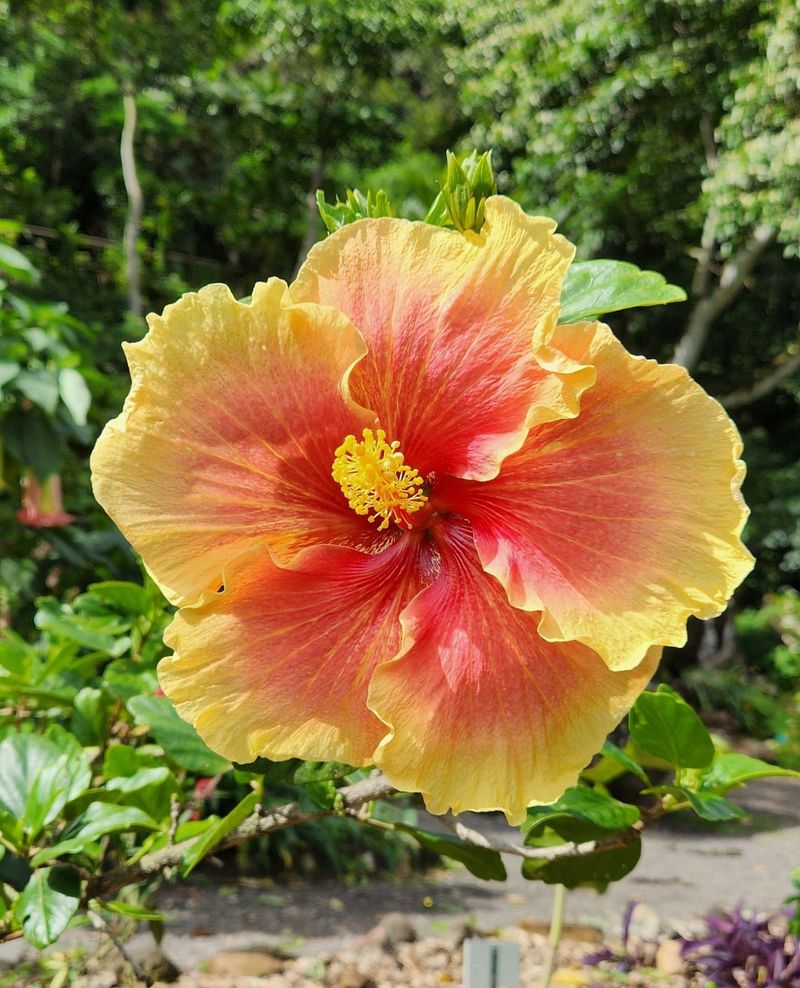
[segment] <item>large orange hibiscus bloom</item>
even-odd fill
[[[238,303],[225,286],[212,285],[150,317],[147,338],[127,348],[134,385],[122,413],[104,432],[92,458],[95,492],[179,610],[166,638],[175,653],[158,667],[163,688],[211,747],[233,760],[304,758],[379,765],[400,789],[421,790],[431,811],[501,808],[516,822],[532,801],[551,801],[570,785],[647,683],[664,645],[682,644],[688,615],[716,616],[752,563],[739,538],[746,513],[739,491],[743,472],[738,434],[721,408],[680,369],[631,356],[600,322],[557,326],[562,282],[574,251],[549,219],[527,216],[508,199],[492,197],[481,233],[461,233],[397,219],[366,219],[346,227],[313,249],[291,288],[274,279],[257,286],[249,303]]]

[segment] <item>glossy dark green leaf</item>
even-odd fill
[[[562,291],[560,323],[571,323],[586,319],[593,319],[604,314],[635,307],[645,307],[682,301],[686,300],[686,293],[680,287],[668,284],[663,276],[653,271],[643,271],[631,263],[611,260],[593,260],[573,263],[568,270]]]
[[[395,828],[413,836],[422,847],[434,853],[461,862],[476,877],[483,880],[505,881],[507,877],[506,870],[499,853],[490,849],[475,846],[461,841],[457,838],[429,832],[401,823],[396,823]]]
[[[31,866],[25,857],[12,853],[0,844],[0,883],[6,883],[16,890],[21,891],[25,888],[32,874]]]
[[[170,759],[182,767],[202,775],[211,776],[221,774],[231,768],[231,763],[214,752],[204,743],[192,726],[180,718],[168,697],[150,696],[136,696],[127,701],[127,706],[138,724],[148,724],[154,736]]]
[[[570,889],[582,886],[590,886],[602,890],[610,883],[621,879],[631,872],[638,863],[641,853],[641,841],[637,836],[625,844],[578,856],[563,857],[550,861],[524,860],[522,867],[522,874],[526,879],[543,881],[547,884],[560,884]]]
[[[715,822],[720,822],[742,818],[745,814],[741,808],[731,801],[722,796],[707,792],[695,791],[681,787],[679,787],[695,813],[703,819]]]
[[[19,461],[30,468],[41,481],[60,469],[62,452],[60,437],[51,423],[42,413],[35,409],[24,411],[20,407],[12,408],[2,423],[2,438],[8,449]]]
[[[43,848],[32,859],[32,864],[37,865],[68,854],[78,853],[103,836],[117,832],[137,829],[158,830],[158,823],[137,807],[116,805],[111,803],[93,802],[78,821],[69,829],[66,838],[49,847]]]
[[[714,746],[709,734],[696,713],[685,701],[669,688],[662,686],[655,692],[645,692],[637,700],[629,714],[629,727],[631,736],[638,748],[677,767],[688,768],[703,768],[710,763],[714,755]]]
[[[37,948],[42,949],[55,942],[66,929],[77,910],[80,902],[80,881],[76,871],[68,867],[42,868],[35,872],[17,901],[15,908],[17,917],[27,941]]]
[[[634,806],[619,801],[601,791],[584,786],[578,786],[568,789],[560,799],[551,805],[536,807],[530,810],[527,819],[523,825],[523,831],[535,838],[546,826],[557,829],[561,833],[565,828],[561,824],[568,825],[570,820],[589,825],[589,829],[584,827],[579,828],[581,835],[588,835],[577,838],[571,836],[567,839],[585,839],[595,836],[593,827],[606,832],[626,829],[638,821],[640,816],[638,809]]]

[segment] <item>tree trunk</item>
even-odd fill
[[[135,316],[140,317],[142,313],[141,280],[140,275],[140,260],[137,248],[143,212],[143,197],[137,174],[134,145],[137,117],[137,109],[134,91],[128,88],[123,94],[124,123],[121,138],[120,150],[123,178],[128,199],[128,210],[124,232],[125,275],[127,288],[128,310]]]

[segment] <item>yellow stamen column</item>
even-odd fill
[[[354,435],[348,435],[335,452],[332,475],[340,487],[351,508],[359,515],[366,515],[371,523],[381,520],[377,530],[385,530],[392,521],[405,528],[411,527],[407,517],[426,505],[427,496],[422,489],[424,482],[418,471],[406,465],[398,441],[387,443],[384,429],[374,431],[365,427],[362,440],[357,440]]]

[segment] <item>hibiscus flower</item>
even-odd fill
[[[718,615],[752,563],[739,538],[745,518],[739,436],[723,409],[680,369],[633,356],[597,321],[557,326],[562,283],[574,251],[549,219],[528,216],[508,198],[491,197],[480,233],[454,231],[398,219],[365,219],[346,227],[312,249],[291,288],[275,278],[256,286],[250,302],[238,303],[224,285],[209,285],[150,317],[147,338],[127,348],[133,385],[121,416],[106,427],[92,458],[95,493],[179,611],[164,640],[175,652],[158,666],[162,688],[210,746],[232,760],[303,758],[378,765],[399,789],[421,791],[431,812],[500,809],[519,822],[532,801],[553,801],[572,783],[650,679],[663,646],[683,644],[687,617]]]

